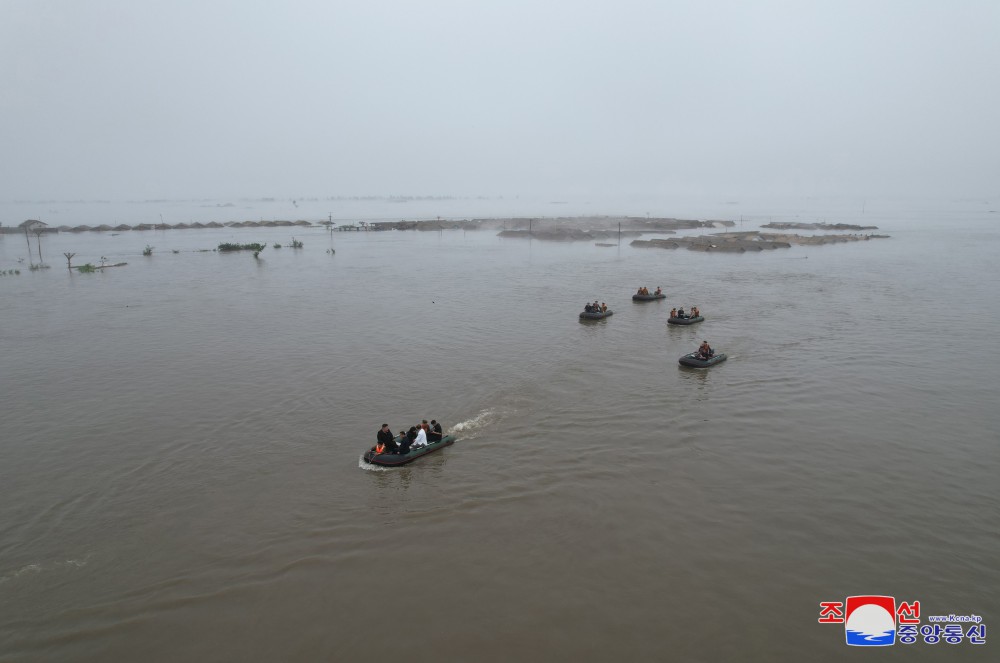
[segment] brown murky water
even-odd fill
[[[719,255],[507,240],[479,232],[328,234],[319,229],[295,232],[304,249],[267,249],[261,257],[197,252],[223,241],[290,241],[286,229],[46,236],[42,248],[53,269],[0,279],[0,488],[0,661],[289,661],[530,661],[843,659],[843,628],[817,624],[819,603],[861,593],[921,601],[925,614],[981,614],[990,629],[1000,616],[998,554],[1000,351],[996,343],[999,232],[988,214],[919,215],[899,212],[872,220],[893,239],[759,254]],[[436,417],[461,438],[454,446],[402,469],[374,470],[358,462],[383,420],[398,428]],[[956,659],[985,660],[995,643],[982,646],[914,643],[906,660],[930,660],[946,648]],[[706,372],[682,369],[676,360],[706,338],[730,360]],[[60,268],[62,251],[78,251],[77,264],[106,257],[129,265],[88,276]],[[667,327],[666,313],[677,304],[700,306],[707,322],[692,328]],[[617,312],[607,321],[582,325],[576,313],[596,297]],[[25,253],[23,236],[0,237],[0,269]],[[629,297],[639,285],[664,287],[668,300],[636,305]],[[158,247],[149,259],[138,254],[146,243]]]

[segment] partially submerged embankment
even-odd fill
[[[817,223],[800,223],[772,222],[761,226],[763,228],[779,230],[807,230],[830,231],[852,231],[875,230],[878,226],[863,226],[852,224],[845,224],[841,223],[833,224],[829,224],[821,222]]]
[[[759,231],[748,231],[665,239],[637,240],[631,241],[631,246],[643,248],[652,248],[673,249],[684,248],[695,251],[714,252],[740,252],[772,250],[782,248],[789,248],[793,245],[820,245],[861,241],[888,237],[887,235],[861,234],[807,236],[793,234],[783,234],[763,233]]]

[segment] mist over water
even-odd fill
[[[816,624],[820,602],[867,593],[921,601],[925,613],[998,615],[995,520],[1000,466],[1000,350],[991,340],[999,317],[996,214],[987,200],[905,205],[878,200],[809,206],[809,202],[623,200],[569,200],[327,203],[252,202],[245,209],[134,205],[54,204],[42,219],[52,225],[194,220],[460,218],[501,215],[624,214],[726,219],[749,231],[770,219],[874,224],[891,239],[743,254],[719,254],[499,238],[491,231],[328,233],[322,228],[219,229],[43,235],[42,248],[49,269],[0,278],[0,398],[4,404],[0,465],[0,659],[7,660],[627,660],[773,660],[804,651],[817,660],[843,659],[843,627]],[[365,472],[358,460],[384,421],[396,430],[434,417],[459,438],[455,445],[406,467]],[[676,361],[705,338],[730,360],[704,372],[680,368]],[[90,275],[67,271],[61,253],[76,252],[75,265],[106,258],[129,265]],[[667,311],[697,304],[707,321],[687,329],[666,325]],[[23,235],[0,235],[0,270],[27,254]],[[248,254],[199,253],[224,241],[267,243],[259,261]],[[581,324],[576,314],[596,297],[616,311],[608,320]],[[631,294],[641,285],[664,288],[665,302],[632,303]],[[4,226],[42,215],[5,202]],[[906,656],[928,661],[935,646],[916,644]],[[984,649],[962,644],[961,656],[985,661]],[[305,247],[273,249],[295,236]]]

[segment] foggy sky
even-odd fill
[[[775,2],[468,0],[253,2],[96,0],[76,1],[4,0],[0,28],[0,200],[198,198],[234,196],[606,194],[906,195],[997,196],[1000,186],[1000,1]]]

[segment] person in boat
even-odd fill
[[[415,427],[410,430],[415,434],[415,436],[412,445],[413,448],[418,448],[427,446],[427,438],[426,433],[422,427]]]
[[[658,296],[662,294],[662,292],[661,287],[657,287],[657,288],[654,294]]]
[[[592,307],[593,312],[598,313],[600,313],[600,306],[598,300],[594,300]]]
[[[592,313],[593,311],[592,305],[589,302],[585,304],[584,312],[588,313]]]
[[[693,306],[691,309],[691,313],[690,314],[692,318],[695,318],[700,316],[700,312],[697,306]]]
[[[443,432],[440,423],[435,420],[431,420],[430,424],[430,428],[427,435],[429,443],[438,442],[443,438]]]
[[[676,308],[672,308],[669,315],[670,318],[677,318],[677,310]]]
[[[606,314],[608,309],[606,303],[602,302],[601,305],[601,313],[605,313]]]
[[[685,314],[683,307],[677,310],[677,317],[680,318],[684,318],[688,317]]]
[[[395,453],[399,450],[391,430],[388,424],[383,424],[381,428],[377,433],[377,438],[376,453]]]
[[[636,295],[642,295],[643,293],[643,289],[641,286],[637,291]]]
[[[399,439],[399,449],[398,454],[403,455],[408,454],[412,441],[409,437],[406,431],[401,430],[398,435]]]
[[[708,344],[707,340],[703,340],[702,344],[699,346],[698,353],[699,358],[705,360],[710,359],[714,355],[714,351]]]

